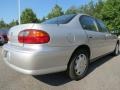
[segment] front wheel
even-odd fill
[[[119,43],[117,43],[115,49],[113,53],[113,55],[117,56],[119,53]]]
[[[69,65],[68,70],[69,77],[73,80],[79,80],[83,78],[87,73],[89,64],[89,56],[86,50],[81,50],[83,49],[79,50],[73,54],[72,59],[71,57],[71,61]]]

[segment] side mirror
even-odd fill
[[[110,31],[110,33],[118,36],[119,32],[120,31],[114,29]]]
[[[110,33],[116,35],[120,37],[120,30],[119,29],[115,30],[117,29],[114,29],[110,31]]]
[[[114,30],[110,30],[111,35],[112,34],[115,34],[115,31]]]
[[[120,35],[118,35],[119,40],[120,39]]]

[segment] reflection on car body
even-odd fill
[[[16,26],[10,29],[8,36],[10,37],[9,40],[8,44],[4,45],[3,50],[3,58],[7,65],[16,70],[23,73],[33,75],[39,75],[57,72],[63,71],[67,70],[69,75],[71,79],[78,80],[84,77],[86,74],[88,70],[89,63],[96,58],[98,58],[107,54],[112,53],[117,56],[119,52],[119,41],[116,35],[112,35],[108,30],[101,20],[92,17],[88,15],[82,14],[71,14],[69,15],[65,15],[55,18],[46,21],[41,24],[34,23],[30,24],[25,24]],[[4,51],[5,53],[7,50],[7,55],[4,55]]]

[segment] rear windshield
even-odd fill
[[[47,20],[41,24],[66,24],[72,20],[76,15],[77,14],[72,14],[70,15],[65,15],[61,16],[51,19]]]

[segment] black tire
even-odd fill
[[[0,44],[0,46],[3,46],[4,45],[1,41]]]
[[[119,55],[119,51],[120,53],[119,48],[119,43],[117,43],[114,51],[113,54],[115,56]],[[118,52],[115,51],[119,50],[118,51]]]
[[[88,51],[84,49],[79,49],[81,50],[77,50],[72,56],[70,60],[70,62],[68,66],[68,74],[70,78],[70,79],[75,80],[76,80],[76,81],[81,79],[85,77],[88,71],[89,61],[89,55]],[[75,66],[76,62],[75,64],[76,59],[79,55],[83,54],[85,55],[87,59],[87,63],[86,67],[84,71],[81,75],[77,75],[75,71]]]

